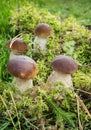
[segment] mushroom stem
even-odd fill
[[[9,58],[9,60],[16,58],[18,56],[24,55],[22,53],[22,52],[15,51],[11,51]]]
[[[37,50],[38,49],[46,51],[46,48],[47,38],[43,38],[36,36],[34,41],[35,45],[34,43],[34,49]]]
[[[71,74],[67,74],[60,72],[53,71],[51,75],[48,77],[47,82],[51,84],[53,88],[55,85],[55,83],[62,83],[66,88],[70,88],[73,87],[72,78],[71,79]]]
[[[27,56],[22,55],[22,56],[20,55],[18,56],[17,56],[14,58],[10,60],[9,61],[7,65],[7,69],[10,74],[15,77],[13,81],[13,84],[15,84],[21,92],[22,92],[32,87],[33,87],[32,79],[35,77],[38,72],[38,68],[36,62],[32,59]]]
[[[16,86],[19,90],[20,92],[24,92],[25,91],[32,87],[33,87],[33,83],[32,79],[23,79],[17,78],[15,77],[12,82],[15,86],[16,84]]]

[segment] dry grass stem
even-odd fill
[[[18,129],[15,128],[15,124],[14,123],[11,115],[5,102],[2,96],[0,95],[1,100],[6,109],[9,116],[13,125],[15,129],[16,130]]]
[[[25,120],[26,121],[37,130],[41,130],[39,128],[34,125],[30,122],[28,120],[24,115],[23,117]]]
[[[91,118],[91,115],[89,111],[84,103],[76,93],[76,97],[79,102],[83,108],[90,118]]]
[[[10,43],[10,48],[12,48],[12,46],[15,40],[20,36],[21,36],[22,33],[19,34],[12,39]]]
[[[77,89],[76,90],[90,95],[91,95],[91,93],[83,90]]]
[[[79,100],[77,98],[77,108],[78,118],[79,126],[79,130],[83,130],[83,128],[81,124],[80,118],[79,107]]]
[[[18,113],[14,99],[13,94],[12,96],[12,92],[10,92],[11,97],[13,102],[16,113],[17,118],[19,127],[19,130],[21,130],[21,127],[18,115]]]

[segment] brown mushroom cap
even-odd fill
[[[78,65],[71,57],[62,55],[58,55],[60,56],[55,57],[52,62],[51,65],[52,69],[55,71],[60,72],[60,71],[64,73],[71,74],[77,71],[78,67]]]
[[[12,50],[15,50],[21,52],[26,52],[28,50],[28,46],[27,45],[22,39],[18,38],[14,39],[13,39],[9,41],[8,41],[6,45],[7,47],[8,48]]]
[[[42,38],[47,38],[49,35],[50,37],[50,35],[52,31],[51,27],[47,24],[45,23],[41,23],[37,25],[34,31],[35,35]]]
[[[10,74],[16,77],[23,79],[30,79],[34,77],[38,72],[38,68],[34,60],[26,56],[18,56],[18,57],[11,60],[9,62],[7,66],[7,69]]]

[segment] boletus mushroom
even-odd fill
[[[15,57],[19,55],[23,55],[28,49],[28,47],[26,43],[21,39],[20,38],[17,38],[13,39],[7,42],[6,47],[7,45],[7,48],[11,50],[10,57],[9,59],[13,59]]]
[[[60,83],[60,82],[67,88],[71,88],[73,85],[71,75],[72,74],[76,72],[78,68],[78,65],[75,60],[74,61],[71,57],[63,55],[58,55],[60,56],[56,56],[52,61],[51,66],[53,70],[52,74],[48,77],[47,81],[49,84],[50,82],[53,87],[55,83]]]
[[[9,61],[7,65],[7,69],[10,74],[15,77],[13,81],[14,85],[15,83],[16,85],[21,92],[22,92],[32,87],[33,87],[32,79],[35,77],[38,72],[38,68],[34,60],[26,56],[20,56],[16,58],[14,58],[10,60]]]
[[[39,50],[46,51],[46,44],[48,40],[48,38],[51,34],[52,32],[52,28],[46,23],[39,23],[35,28],[34,32],[35,36],[34,45],[34,50],[41,49]]]

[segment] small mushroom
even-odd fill
[[[41,50],[46,51],[46,44],[48,40],[48,37],[51,35],[52,31],[51,27],[46,23],[41,23],[37,25],[34,31],[35,37],[34,44],[35,42],[34,46],[34,50],[40,49]]]
[[[71,58],[71,57],[63,55],[58,55],[60,56],[55,57],[52,62],[51,65],[52,69],[54,70],[50,76],[48,77],[47,82],[52,84],[53,87],[55,83],[60,83],[60,82],[67,88],[69,88],[73,86],[71,75],[72,74],[76,72],[78,68],[78,64],[75,62],[76,61]]]
[[[11,50],[10,56],[9,59],[11,59],[19,55],[21,55],[27,51],[28,50],[28,46],[27,45],[23,40],[19,38],[14,38],[16,39],[13,39],[7,42],[6,47],[7,45],[7,48]]]
[[[91,30],[91,25],[86,25],[86,27],[90,32]]]
[[[19,56],[19,57],[9,60],[8,64],[7,65],[7,69],[10,74],[15,77],[13,81],[14,85],[15,83],[16,85],[21,92],[22,92],[32,87],[33,87],[32,79],[35,77],[38,72],[38,68],[34,60],[26,56]]]

